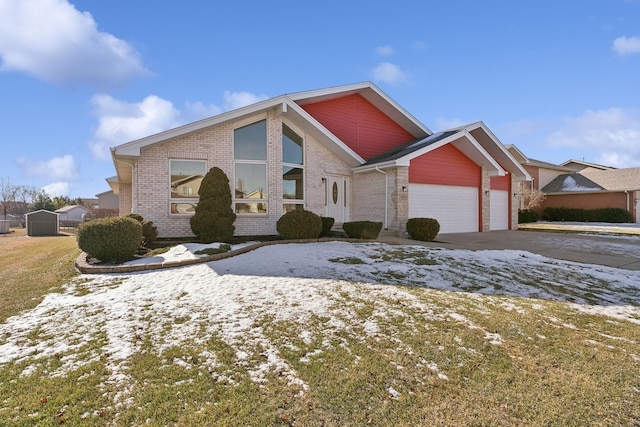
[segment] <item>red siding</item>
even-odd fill
[[[499,190],[510,191],[511,183],[511,176],[508,174],[504,176],[495,176],[490,178],[490,189],[495,190]]]
[[[414,183],[479,187],[481,186],[481,168],[451,144],[447,144],[433,151],[411,160],[409,170],[409,182]]]
[[[384,152],[396,146],[414,139],[414,136],[405,130],[360,95],[356,94],[339,98],[301,106],[305,110],[363,158],[367,159]]]

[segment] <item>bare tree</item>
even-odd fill
[[[521,186],[519,191],[517,197],[520,201],[521,209],[525,210],[529,210],[538,207],[545,200],[546,196],[542,191],[526,187],[527,186]]]

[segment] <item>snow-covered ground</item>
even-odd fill
[[[324,242],[319,243],[271,245],[227,259],[185,267],[128,274],[82,275],[75,278],[65,287],[65,292],[48,295],[38,307],[11,318],[0,326],[0,365],[19,362],[27,363],[22,375],[29,375],[47,356],[62,355],[61,366],[51,375],[62,375],[68,370],[96,360],[107,353],[113,374],[110,381],[122,387],[122,394],[115,403],[123,403],[127,395],[126,360],[140,348],[139,336],[151,337],[158,351],[191,340],[205,340],[213,334],[235,349],[237,359],[257,382],[263,381],[267,372],[275,370],[288,378],[290,383],[304,390],[306,386],[282,357],[259,324],[265,317],[304,324],[318,318],[329,319],[323,327],[324,334],[353,329],[354,307],[344,301],[345,293],[376,302],[376,311],[358,330],[373,334],[377,329],[376,320],[394,314],[398,307],[383,301],[402,301],[403,306],[420,310],[437,318],[451,318],[479,329],[455,305],[439,304],[428,306],[416,296],[416,288],[435,295],[440,290],[454,291],[445,298],[481,298],[483,306],[493,304],[515,310],[530,309],[537,299],[551,299],[565,302],[576,310],[609,316],[640,324],[640,272],[561,261],[522,251],[473,251],[438,249],[419,246],[396,246],[379,243]],[[153,259],[157,262],[197,257],[193,252],[211,245],[188,244],[177,246]],[[215,353],[201,354],[214,373],[217,365]],[[101,349],[85,345],[97,336],[107,336]],[[500,346],[501,335],[486,331],[486,341]],[[312,342],[317,331],[310,329],[300,337]],[[218,380],[233,383],[233,378],[220,371]],[[252,356],[257,351],[267,356],[258,364]],[[504,300],[501,295],[525,298],[520,306],[517,299]]]

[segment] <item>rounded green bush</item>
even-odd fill
[[[381,231],[383,224],[382,222],[364,221],[355,221],[351,222],[345,222],[343,225],[343,229],[348,237],[352,238],[365,239],[376,239]]]
[[[412,239],[423,241],[433,241],[440,230],[440,224],[435,218],[410,218],[407,222],[406,229]]]
[[[322,229],[321,236],[329,236],[331,232],[331,230],[335,222],[335,219],[331,217],[321,217],[322,223]]]
[[[321,235],[323,227],[323,223],[321,218],[313,212],[301,209],[297,209],[284,214],[277,222],[276,227],[278,232],[283,239],[308,239],[317,238]]]
[[[538,220],[538,215],[535,211],[523,209],[518,211],[518,223],[525,224],[523,223],[528,223],[537,222]]]
[[[141,223],[134,219],[129,217],[112,217],[94,220],[81,224],[77,231],[76,236],[79,248],[90,256],[104,262],[114,262],[118,263],[126,261],[132,258],[136,253],[142,240],[142,227]]]

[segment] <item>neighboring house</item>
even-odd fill
[[[212,167],[220,167],[228,177],[232,188],[232,208],[237,215],[235,226],[236,235],[277,235],[276,222],[285,212],[302,207],[322,216],[333,217],[337,224],[358,220],[381,221],[387,230],[403,235],[409,217],[433,217],[441,223],[441,233],[516,229],[517,225],[517,200],[514,196],[520,182],[532,178],[482,121],[435,134],[374,85],[362,83],[284,95],[111,148],[117,176],[107,180],[120,202],[120,214],[135,212],[154,222],[161,237],[192,236],[189,220],[198,201],[199,179]],[[192,189],[183,190],[188,183]]]
[[[113,192],[113,190],[109,190],[95,195],[98,199],[97,209],[108,209],[119,210],[119,200],[118,195]]]
[[[506,146],[528,171],[533,178],[534,188],[544,192],[546,197],[540,206],[535,209],[538,213],[542,213],[546,207],[558,207],[588,209],[607,208],[617,208],[624,209],[630,212],[635,222],[640,223],[640,168],[629,168],[619,169],[576,160],[569,160],[560,165],[556,165],[526,158],[514,145]]]
[[[78,205],[70,205],[56,210],[55,213],[59,214],[60,221],[83,221],[86,214],[92,211],[84,206]]]

